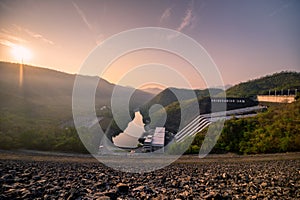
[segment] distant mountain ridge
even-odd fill
[[[196,102],[199,104],[200,113],[209,113],[211,106],[211,98],[214,97],[216,98],[224,96],[223,90],[219,89],[191,90],[187,89],[167,88],[157,95],[152,99],[141,107],[141,112],[144,118],[145,123],[149,123],[151,121],[149,114],[149,110],[153,105],[158,104],[164,108],[156,111],[156,115],[157,119],[152,120],[152,128],[159,124],[162,118],[162,115],[165,111],[167,114],[166,125],[167,130],[177,133],[179,122],[181,118],[181,106],[175,94],[179,95],[182,103],[187,105],[191,105]],[[300,73],[294,72],[280,72],[260,78],[238,84],[226,90],[226,97],[243,98],[256,97],[257,94],[267,94],[269,90],[285,90],[290,89],[291,94],[294,92],[293,89],[298,89],[300,92]],[[248,103],[243,106],[256,105],[258,102],[251,100],[253,98],[244,100]],[[227,110],[241,108],[231,104],[227,104]],[[197,99],[190,97],[194,95]],[[191,109],[190,112],[194,112]]]
[[[181,106],[185,107],[187,114],[184,118],[186,121],[182,123],[184,124],[188,122],[197,114],[198,109],[194,109],[196,105],[196,107],[200,108],[199,102],[206,98],[206,99],[210,96],[216,96],[224,91],[221,89],[217,89],[215,88],[200,90],[182,89],[174,88],[167,88],[157,95],[147,103],[140,107],[140,111],[143,116],[144,123],[149,124],[150,128],[154,128],[156,126],[161,123],[163,113],[166,112],[167,116],[165,126],[167,130],[176,133],[179,127],[181,116]],[[155,104],[157,104],[163,107],[155,111],[151,118],[149,111]],[[207,101],[205,101],[205,105],[202,106],[206,108],[208,106]],[[204,111],[205,109],[201,110]]]
[[[269,90],[273,91],[277,90],[279,95],[281,90],[286,90],[283,92],[287,93],[287,90],[290,89],[291,93],[296,89],[299,91],[300,89],[300,72],[292,72],[284,71],[279,73],[275,73],[271,75],[269,75],[252,80],[240,83],[226,90],[226,95],[229,97],[254,97],[257,95],[269,94]]]
[[[163,91],[163,89],[155,87],[150,87],[148,88],[143,88],[142,91],[153,94],[157,95],[158,94]]]
[[[5,148],[24,148],[46,150],[56,150],[84,152],[86,151],[82,144],[74,127],[63,127],[63,124],[72,124],[68,122],[73,121],[72,110],[72,98],[73,86],[76,75],[64,73],[49,69],[24,65],[23,85],[19,87],[19,64],[14,63],[0,62],[0,149]],[[122,99],[123,94],[133,93],[129,107],[132,113],[139,108],[145,122],[149,119],[149,108],[153,105],[158,104],[164,108],[159,107],[158,112],[166,112],[168,116],[166,123],[166,128],[174,133],[178,130],[178,126],[181,113],[181,107],[175,94],[179,95],[183,105],[189,109],[188,112],[191,118],[194,111],[190,105],[202,103],[199,106],[202,111],[209,107],[210,96],[217,97],[225,91],[219,89],[191,90],[187,89],[167,88],[156,95],[132,88],[115,85],[99,77],[81,76],[84,80],[84,87],[89,88],[95,81],[99,79],[95,96],[95,108],[98,115],[102,111],[103,120],[100,121],[101,127],[106,127],[111,122],[112,118],[110,110],[112,92],[116,87],[120,92],[118,98]],[[257,94],[266,94],[269,90],[294,89],[300,90],[300,72],[281,72],[236,85],[226,90],[227,96],[232,97],[251,97]],[[109,137],[112,137],[120,132],[116,124],[112,124],[113,130]]]
[[[72,119],[72,98],[73,86],[76,75],[61,72],[43,68],[24,65],[23,70],[23,84],[19,87],[19,64],[0,62],[0,112],[2,117],[12,116],[16,121],[19,117],[22,121],[35,120],[39,123],[53,124],[57,124],[68,119]],[[84,86],[88,88],[92,84],[99,79],[97,90],[95,96],[95,106],[97,111],[104,106],[110,105],[112,92],[116,86],[123,93],[131,92],[135,89],[115,85],[97,77],[84,76]],[[153,97],[155,95],[139,90],[135,90],[131,99],[131,106],[136,108]]]

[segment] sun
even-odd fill
[[[28,49],[22,46],[17,46],[17,45],[12,47],[12,54],[16,60],[24,62],[22,61],[29,61],[27,60],[31,59],[32,55],[31,51]]]

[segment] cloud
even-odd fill
[[[84,13],[75,2],[72,1],[72,3],[75,8],[77,12],[78,13],[85,24],[91,31],[93,30],[93,26],[89,23]]]
[[[3,41],[12,41],[12,43],[27,43],[28,41],[22,38],[15,36],[11,34],[9,34],[9,32],[5,29],[1,29],[0,36],[0,40]],[[3,44],[5,43],[0,43]]]
[[[91,34],[92,38],[94,41],[96,45],[97,45],[103,42],[104,36],[104,34],[98,32],[97,27],[98,26],[93,26],[87,19],[86,15],[84,14],[83,10],[81,10],[79,6],[73,1],[72,0],[72,4],[76,10],[82,20],[89,30]],[[104,4],[103,8],[103,12],[106,12],[106,7]]]
[[[180,32],[184,29],[188,27],[192,27],[193,23],[193,22],[195,19],[195,17],[193,13],[193,9],[194,1],[190,1],[190,3],[188,5],[186,10],[185,11],[184,16],[180,22],[180,25],[175,29],[179,32],[175,34],[172,34],[168,36],[167,37],[168,40],[172,40],[180,35]]]
[[[24,39],[13,35],[12,35],[9,30],[5,29],[1,29],[0,34],[0,45],[2,45],[8,47],[12,47],[10,48],[17,46],[19,44],[23,44],[29,42]]]
[[[27,29],[24,29],[24,30],[28,35],[32,37],[40,40],[44,42],[45,43],[52,45],[54,45],[54,42],[46,38],[40,34],[33,32]]]
[[[160,23],[162,23],[162,22],[167,20],[171,15],[172,8],[170,7],[169,7],[166,9],[165,10],[161,16],[160,19]]]
[[[282,6],[272,11],[269,15],[271,17],[272,17],[278,14],[283,11],[289,7],[290,7],[290,5],[294,2],[289,2],[282,5]]]
[[[177,29],[177,31],[181,32],[184,28],[192,24],[191,23],[193,17],[192,6],[188,6],[190,7],[186,10],[185,15],[181,23]]]
[[[19,32],[23,32],[27,34],[27,35],[31,37],[39,40],[45,43],[50,45],[54,45],[54,42],[48,39],[42,35],[38,33],[34,32],[30,30],[19,26],[15,24],[13,24],[14,28],[16,28]]]
[[[25,28],[23,28],[17,25],[13,24],[13,28],[11,29],[6,29],[2,28],[0,32],[0,36],[1,44],[7,46],[11,46],[11,44],[21,44],[28,43],[28,40],[26,40],[20,37],[16,36],[17,35],[23,35],[21,36],[27,35],[32,38],[36,39],[50,45],[54,45],[54,42],[46,38],[42,35],[38,33],[31,31]]]
[[[12,42],[8,40],[2,39],[0,39],[0,44],[8,47],[13,47],[17,45]]]

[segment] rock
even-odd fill
[[[131,191],[137,192],[140,192],[144,190],[145,188],[145,186],[139,186],[135,188]]]
[[[202,198],[205,199],[212,199],[214,195],[210,193],[206,195]]]
[[[0,194],[0,200],[10,199],[6,196],[8,195]]]
[[[175,180],[174,179],[171,183],[172,187],[178,187],[178,182]]]
[[[262,188],[263,187],[266,187],[268,184],[265,182],[261,183]]]
[[[104,191],[107,187],[106,188],[107,184],[105,183],[98,183],[94,186],[98,189],[100,189],[100,191]]]
[[[9,179],[13,179],[15,177],[11,174],[6,174],[1,177],[1,178],[5,180]]]
[[[80,196],[80,191],[78,189],[72,188],[69,192],[68,197],[67,195],[67,200],[71,200],[76,199]]]
[[[42,178],[38,175],[36,175],[31,178],[36,181],[41,179]]]
[[[102,197],[98,197],[97,200],[108,200],[112,199],[108,196],[100,196]]]
[[[221,194],[218,193],[214,195],[213,199],[216,200],[223,200],[224,199]]]
[[[121,193],[122,194],[127,194],[129,190],[129,186],[126,184],[122,183],[118,183],[117,186],[117,192]]]
[[[109,191],[104,193],[104,196],[107,196],[111,198],[112,199],[116,199],[118,196],[116,191],[115,190],[111,190]]]
[[[189,192],[187,191],[185,191],[181,193],[180,192],[179,197],[183,198],[187,198],[189,196]]]
[[[56,199],[113,199],[111,200],[123,199],[223,199],[300,199],[299,185],[300,175],[297,173],[299,169],[300,160],[282,160],[276,161],[268,160],[263,162],[259,161],[239,162],[223,162],[217,161],[217,168],[216,163],[209,160],[202,160],[201,165],[188,163],[174,163],[169,166],[153,172],[138,174],[133,174],[115,171],[101,164],[97,163],[69,162],[71,163],[61,162],[36,161],[4,160],[0,160],[1,171],[0,186],[0,200],[5,199]],[[9,184],[10,179],[15,181]]]

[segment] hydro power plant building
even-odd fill
[[[164,152],[165,136],[165,128],[163,127],[156,127],[156,128],[153,135],[148,135],[145,140],[144,143],[144,148],[146,151],[150,151],[150,152],[154,151],[159,153],[163,153]]]

